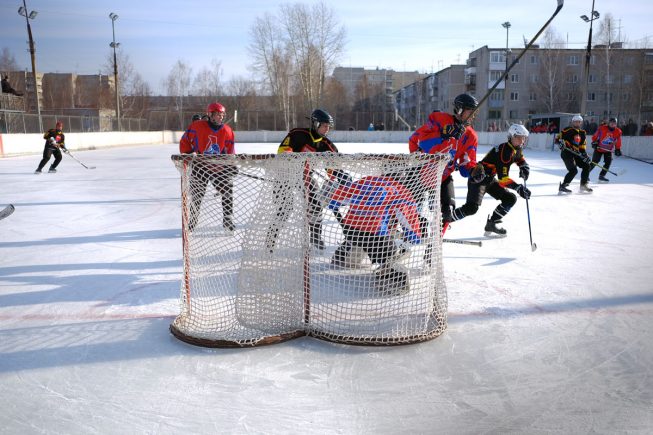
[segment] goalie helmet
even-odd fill
[[[310,118],[311,122],[311,127],[315,130],[317,130],[321,123],[328,123],[330,127],[333,127],[333,118],[329,113],[324,110],[320,109],[315,109],[311,114]]]

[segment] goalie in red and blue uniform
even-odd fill
[[[231,165],[201,160],[192,161],[190,180],[191,202],[188,230],[192,231],[198,220],[201,204],[206,192],[208,182],[212,183],[221,197],[223,213],[223,224],[225,229],[231,233],[236,229],[233,220],[233,179],[237,173],[237,167]],[[223,122],[227,111],[221,103],[210,103],[207,108],[208,119],[202,119],[194,121],[189,125],[180,141],[180,153],[185,154],[218,155],[235,154],[235,145],[234,134],[231,128]]]
[[[397,269],[396,262],[408,253],[411,245],[417,245],[422,242],[426,228],[426,221],[419,215],[416,202],[410,191],[403,185],[390,176],[366,176],[355,182],[344,181],[335,190],[331,196],[328,206],[336,215],[343,230],[344,240],[334,253],[332,264],[336,266],[346,265],[347,258],[355,248],[361,248],[369,257],[372,264],[380,266],[375,275],[376,286],[380,291],[391,294],[401,294],[408,290],[408,274],[404,271]],[[347,212],[343,217],[340,213],[341,207],[347,207]],[[401,234],[400,239],[395,236]]]

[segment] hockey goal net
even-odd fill
[[[279,155],[171,156],[181,175],[183,271],[179,314],[171,325],[171,332],[179,339],[197,345],[209,347],[253,346],[274,343],[305,335],[342,343],[370,345],[389,345],[413,343],[431,339],[441,334],[447,327],[447,297],[442,268],[440,181],[448,157],[444,155],[391,155],[312,153],[288,153]]]

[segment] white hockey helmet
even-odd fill
[[[571,122],[572,124],[576,122],[578,122],[582,123],[583,121],[583,119],[581,115],[579,114],[573,116]]]
[[[508,132],[508,137],[509,141],[511,139],[515,136],[523,136],[528,139],[529,133],[528,131],[523,125],[519,124],[513,124],[509,127]]]

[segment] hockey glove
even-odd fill
[[[593,141],[591,144],[591,145],[593,149],[597,149],[598,143],[598,141]]]
[[[478,163],[474,168],[471,173],[471,176],[472,182],[476,184],[482,182],[486,175],[484,170],[484,166],[482,163]]]
[[[530,172],[529,164],[525,163],[520,167],[519,172],[519,177],[523,178],[525,182],[526,180],[527,182]]]
[[[615,151],[615,155],[618,157],[622,156],[622,153],[620,149],[616,149]]]
[[[519,195],[523,198],[527,200],[530,198],[531,194],[530,190],[528,188],[521,184],[519,184],[515,189]]]
[[[581,154],[581,158],[583,162],[583,163],[588,164],[591,162],[591,158],[585,153],[583,153]]]
[[[455,123],[452,125],[446,125],[442,131],[441,138],[444,140],[451,138],[460,139],[465,131],[465,126],[459,123]]]

